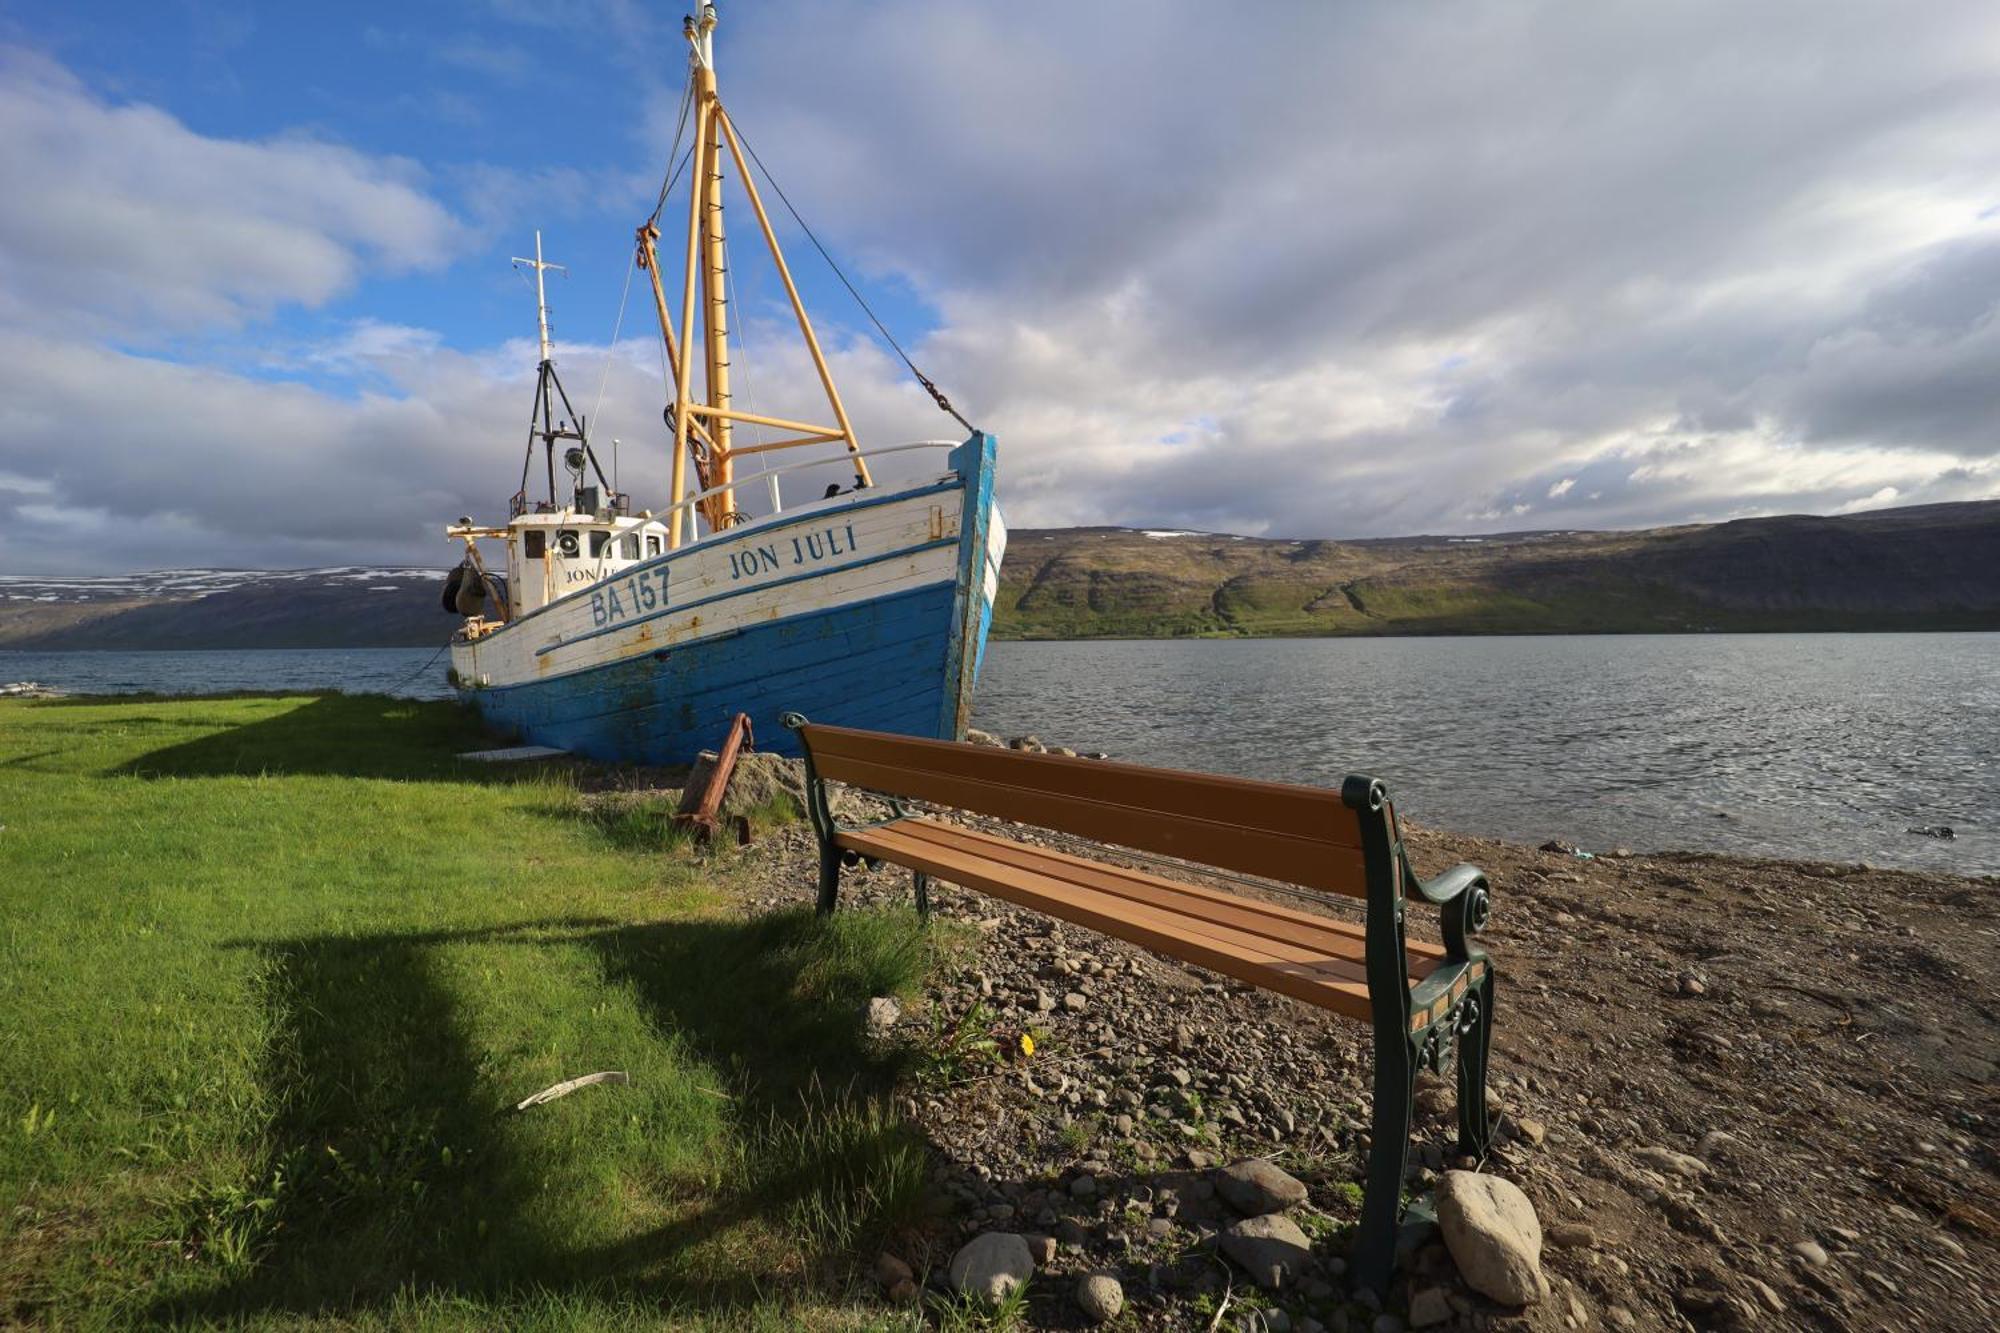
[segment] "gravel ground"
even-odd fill
[[[1075,1292],[1086,1274],[1115,1276],[1126,1298],[1120,1328],[1235,1328],[1735,1328],[1988,1330],[2000,1326],[2000,1038],[2000,880],[1695,854],[1576,856],[1404,826],[1421,873],[1470,860],[1493,878],[1493,922],[1482,939],[1499,969],[1492,1089],[1503,1132],[1486,1161],[1453,1163],[1449,1081],[1430,1081],[1420,1094],[1413,1186],[1454,1164],[1502,1175],[1527,1193],[1542,1222],[1550,1297],[1520,1311],[1497,1307],[1464,1287],[1441,1243],[1423,1245],[1380,1312],[1347,1300],[1339,1258],[1358,1207],[1371,1064],[1362,1026],[946,884],[932,890],[953,959],[884,1033],[917,1055],[903,1108],[934,1146],[934,1224],[898,1239],[897,1255],[934,1286],[961,1242],[988,1229],[1026,1233],[1040,1265],[1022,1319],[1037,1329],[1089,1326]],[[1244,1156],[1269,1157],[1310,1191],[1289,1216],[1314,1240],[1314,1265],[1275,1293],[1261,1291],[1216,1252],[1217,1232],[1236,1216],[1214,1196],[1213,1167]],[[811,901],[816,858],[809,830],[794,825],[741,852],[725,879],[748,912]],[[908,874],[890,866],[848,872],[845,908],[908,903]]]

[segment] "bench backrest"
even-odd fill
[[[910,737],[811,724],[799,728],[818,778],[847,783],[894,797],[922,801],[1324,891],[1366,897],[1360,820],[1337,791]]]

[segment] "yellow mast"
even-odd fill
[[[669,548],[682,545],[685,510],[679,507],[696,490],[689,488],[686,462],[696,440],[706,449],[708,466],[696,466],[698,490],[724,487],[700,505],[712,531],[732,521],[734,456],[839,440],[847,446],[859,486],[873,484],[859,444],[733,128],[719,100],[713,55],[715,5],[704,3],[698,19],[690,18],[684,28],[691,48],[693,133],[689,220],[678,346],[672,330],[650,224],[639,229],[639,264],[649,269],[673,383],[675,436],[671,486],[673,510],[669,525]],[[726,144],[788,297],[836,424],[822,425],[737,411],[731,403],[728,338],[728,268],[722,210],[722,154]],[[735,422],[765,425],[796,432],[795,437],[739,448],[732,445]],[[706,402],[693,400],[694,316],[699,283]]]
[[[712,4],[704,4],[696,29],[695,99],[708,110],[701,123],[698,156],[706,165],[690,185],[701,197],[703,318],[705,339],[707,400],[709,408],[724,412],[731,406],[729,380],[727,255],[724,234],[720,140],[721,117],[713,58],[713,33],[718,21]],[[707,424],[714,443],[712,485],[726,487],[734,477],[730,451],[734,424],[728,415],[717,415]],[[733,491],[724,489],[712,511],[725,524],[733,510]]]

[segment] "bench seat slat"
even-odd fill
[[[1172,880],[1154,874],[1106,864],[932,819],[910,818],[898,822],[895,828],[925,839],[1171,911],[1204,917],[1265,938],[1321,950],[1360,965],[1365,962],[1365,926],[1253,898]],[[1406,944],[1411,982],[1423,979],[1446,955],[1442,946],[1410,939]]]
[[[1048,881],[1047,888],[1056,893],[1078,892],[1097,895],[1108,909],[1130,913],[1151,913],[1180,930],[1211,939],[1218,943],[1263,954],[1281,963],[1303,966],[1339,982],[1367,983],[1363,957],[1347,952],[1349,938],[1335,930],[1307,938],[1271,932],[1265,922],[1245,929],[1202,902],[1155,901],[1130,890],[1173,885],[1150,874],[1101,865],[1092,869],[1125,883],[1113,888],[1075,875],[1064,856],[1005,839],[974,835],[980,842],[972,847],[954,846],[937,836],[948,827],[929,820],[908,819],[890,827],[919,841],[947,847],[985,862],[997,860],[991,842],[1012,850],[1023,871]],[[1439,960],[1407,957],[1407,972],[1412,984],[1421,980],[1439,965]],[[1316,923],[1339,927],[1344,923],[1316,917]]]
[[[1365,897],[1365,868],[1361,851],[1286,833],[1227,826],[1212,820],[1124,805],[1114,800],[1115,785],[1103,787],[1095,798],[942,773],[916,773],[884,762],[822,753],[822,739],[815,728],[813,755],[818,776],[894,795],[930,801],[1118,845],[1168,855],[1301,886]]]
[[[899,827],[902,822],[840,833],[837,844],[864,854],[878,855],[1031,909],[1129,941],[1322,1008],[1367,1021],[1373,1012],[1361,967],[1350,960],[1237,931],[1213,921],[1148,906],[1046,874],[996,862],[984,854],[948,846]]]

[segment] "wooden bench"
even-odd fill
[[[1394,1264],[1416,1074],[1456,1051],[1460,1151],[1483,1156],[1489,1141],[1485,1083],[1493,1010],[1492,964],[1471,939],[1485,926],[1489,888],[1481,870],[1462,864],[1424,882],[1411,869],[1382,783],[1351,776],[1334,791],[813,725],[794,712],[782,720],[801,737],[806,759],[809,816],[820,843],[819,910],[835,909],[842,866],[865,859],[896,863],[913,871],[919,911],[928,912],[928,881],[933,876],[1372,1025],[1375,1061],[1372,1136],[1362,1216],[1350,1264],[1356,1283],[1385,1295]],[[907,801],[921,802],[1366,903],[1365,926],[1222,889],[1197,885],[913,813]],[[892,818],[851,827],[835,820],[825,791],[828,781],[849,784],[890,798]],[[1408,938],[1403,921],[1406,895],[1440,907],[1442,946]]]

